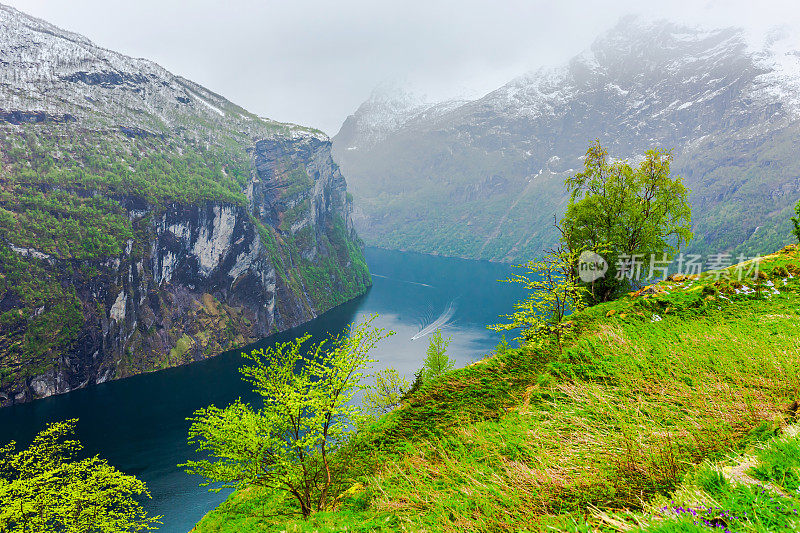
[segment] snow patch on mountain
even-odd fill
[[[192,95],[195,99],[219,115],[223,117],[227,114],[223,110],[215,106],[209,102],[202,98],[192,93]]]
[[[59,29],[48,23],[27,15],[7,6],[0,5],[0,40],[3,44],[2,59],[4,66],[0,71],[0,108],[8,110],[41,110],[51,112],[68,112],[80,115],[93,108],[97,109],[112,104],[121,111],[132,104],[134,108],[148,108],[164,119],[168,118],[170,110],[182,104],[176,98],[188,96],[171,74],[153,62],[128,57],[95,45],[85,37]]]
[[[195,135],[222,126],[245,135],[271,135],[291,129],[294,135],[300,135],[301,127],[286,125],[252,115],[221,96],[189,80],[171,73],[152,61],[131,57],[100,47],[85,37],[62,29],[0,3],[0,113],[35,113],[75,119],[88,126],[104,128],[127,127],[153,133],[166,130],[179,129]],[[304,136],[317,134],[305,127]]]
[[[790,113],[794,119],[800,118],[800,40],[795,32],[785,27],[774,29],[766,35],[760,47],[752,45],[754,58],[766,72],[757,78],[761,86],[753,95],[772,102],[782,103],[786,111]]]
[[[368,149],[386,138],[409,123],[434,119],[464,104],[465,100],[457,99],[440,102],[431,102],[425,97],[401,85],[387,83],[380,85],[373,90],[368,100],[364,102],[348,120],[354,129],[351,141],[345,149],[350,150]]]

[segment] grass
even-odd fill
[[[660,283],[654,288],[574,314],[562,355],[551,342],[502,351],[491,358],[449,374],[410,397],[405,404],[354,438],[351,482],[365,485],[357,498],[343,498],[336,509],[316,516],[308,523],[280,516],[291,505],[274,494],[261,497],[260,531],[549,531],[553,530],[590,531],[708,531],[694,516],[671,507],[723,509],[747,526],[730,531],[789,531],[794,517],[785,510],[796,506],[800,444],[794,436],[777,437],[796,415],[800,391],[800,287],[800,250],[789,247],[763,259],[759,281],[735,282],[713,273]],[[254,516],[242,510],[253,499],[249,493],[237,493],[198,524],[197,531],[235,531]],[[749,476],[764,486],[722,480],[713,473],[744,453],[758,457]]]
[[[596,509],[583,521],[573,520],[571,524],[563,524],[566,532],[595,531],[608,532],[624,530],[652,533],[663,533],[724,531],[742,533],[765,533],[794,532],[800,530],[800,477],[800,425],[785,427],[781,435],[748,448],[746,453],[732,453],[717,461],[706,461],[690,471],[676,490],[670,495],[654,499],[642,512],[607,513]],[[781,472],[781,476],[771,477],[764,473]]]
[[[218,510],[206,516],[202,525],[192,531],[232,531],[243,532],[286,531],[287,533],[321,531],[348,531],[359,532],[382,531],[395,531],[403,527],[400,519],[388,513],[371,513],[367,515],[362,511],[366,501],[364,492],[360,492],[342,502],[348,507],[337,511],[315,513],[306,521],[299,518],[285,518],[286,513],[292,513],[292,507],[273,493],[252,487],[234,494],[220,506]]]

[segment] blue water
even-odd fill
[[[227,493],[212,493],[198,486],[200,479],[184,473],[175,466],[193,455],[186,443],[187,418],[197,409],[212,404],[223,406],[238,398],[253,399],[252,393],[237,371],[242,361],[237,350],[198,363],[95,386],[70,393],[0,410],[0,445],[12,440],[24,445],[49,422],[78,417],[77,435],[89,455],[98,454],[123,471],[137,476],[146,482],[153,498],[145,504],[150,513],[164,515],[162,532],[187,532],[205,514],[225,499]],[[410,379],[424,360],[431,325],[441,326],[445,337],[453,336],[448,352],[460,367],[479,359],[495,347],[501,337],[484,326],[498,321],[498,315],[510,312],[514,302],[523,296],[520,286],[495,281],[509,276],[512,268],[506,265],[368,248],[367,259],[375,283],[367,294],[335,309],[303,326],[263,340],[255,346],[267,345],[309,332],[319,340],[329,332],[338,333],[348,324],[378,313],[377,326],[396,331],[396,335],[382,342],[375,351],[376,369],[393,367]]]

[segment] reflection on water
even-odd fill
[[[199,478],[188,476],[175,467],[193,453],[186,443],[187,418],[197,409],[212,404],[223,406],[240,397],[246,401],[256,399],[237,371],[242,362],[238,352],[229,352],[218,357],[186,366],[99,385],[67,394],[0,410],[0,446],[12,439],[24,445],[49,422],[79,417],[78,436],[89,454],[99,454],[124,472],[136,475],[147,483],[153,497],[146,506],[151,513],[164,515],[164,524],[160,531],[185,533],[207,512],[224,500],[226,493],[213,494],[198,486]],[[309,331],[317,342],[328,333],[339,333],[350,323],[378,313],[377,326],[396,331],[396,335],[380,343],[374,354],[378,368],[393,367],[409,379],[424,360],[427,343],[426,335],[442,327],[444,337],[454,337],[447,352],[462,367],[494,349],[500,336],[484,327],[497,321],[498,315],[510,312],[513,302],[523,296],[518,286],[495,281],[510,276],[510,266],[409,253],[367,249],[367,258],[375,283],[367,294],[336,309],[305,325],[261,341],[256,346],[287,340]]]

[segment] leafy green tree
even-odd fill
[[[420,371],[420,379],[422,384],[426,384],[434,380],[445,373],[453,369],[455,361],[449,358],[446,352],[447,348],[452,340],[451,336],[444,340],[441,330],[436,330],[430,337],[429,344],[426,353],[426,358]]]
[[[344,480],[345,465],[336,455],[354,422],[362,415],[362,410],[351,402],[356,391],[363,389],[359,383],[370,362],[369,353],[376,343],[394,333],[371,326],[374,316],[360,325],[351,325],[348,334],[333,336],[315,345],[307,346],[310,335],[243,355],[252,363],[240,370],[264,401],[258,410],[240,400],[223,409],[212,406],[196,411],[192,418],[188,441],[208,457],[181,465],[189,472],[206,478],[202,486],[219,485],[214,491],[224,488],[242,488],[253,485],[284,492],[296,501],[304,518],[329,506]]]
[[[82,448],[79,442],[71,439],[77,419],[51,424],[36,436],[28,449],[17,452],[13,441],[0,449],[0,531],[8,533],[47,533],[54,532],[77,533],[101,532],[106,533],[147,531],[156,529],[160,517],[148,517],[136,498],[149,497],[145,484],[133,476],[123,474],[98,457],[79,460],[77,456]]]
[[[565,318],[569,313],[583,307],[586,290],[575,276],[575,261],[572,253],[568,251],[562,245],[552,250],[542,261],[532,261],[516,267],[526,270],[521,274],[517,274],[503,281],[522,284],[529,292],[526,298],[514,304],[514,313],[502,317],[509,319],[508,323],[489,326],[492,330],[501,331],[521,329],[521,338],[527,342],[551,336],[555,337],[560,351],[562,338],[566,327]]]
[[[395,368],[388,368],[375,374],[375,383],[367,389],[364,395],[364,403],[368,410],[375,416],[379,416],[388,412],[398,407],[410,387],[408,380],[399,374]]]
[[[426,350],[426,357],[421,368],[415,374],[415,378],[411,386],[400,398],[403,399],[418,391],[424,385],[431,382],[440,376],[453,369],[455,361],[451,360],[446,353],[447,348],[453,338],[444,339],[440,330],[436,330],[431,336],[429,340],[429,344]]]
[[[799,200],[795,207],[795,212],[797,216],[790,218],[793,224],[793,228],[792,232],[800,243],[800,202]]]
[[[635,276],[625,276],[617,266],[636,257],[646,261],[652,258],[671,258],[682,244],[688,243],[693,235],[691,229],[691,210],[688,200],[688,191],[680,179],[670,175],[671,153],[663,150],[647,150],[642,163],[633,168],[627,161],[610,161],[607,153],[596,140],[587,151],[584,171],[566,179],[566,186],[570,194],[570,202],[560,227],[565,244],[575,257],[588,250],[602,255],[610,266],[605,276],[591,283],[590,288],[591,299],[596,302],[607,301],[636,285]]]

